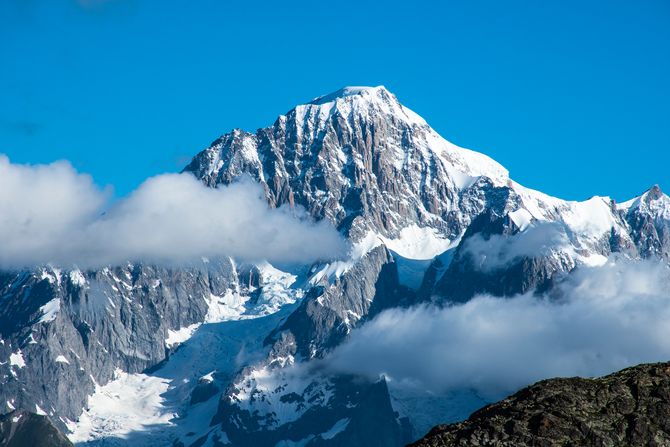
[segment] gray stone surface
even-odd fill
[[[170,353],[165,343],[169,329],[175,330],[203,320],[208,309],[205,299],[212,294],[221,295],[229,288],[239,287],[235,267],[231,260],[218,263],[210,263],[188,269],[173,269],[152,266],[130,265],[90,272],[69,272],[46,267],[31,272],[5,273],[0,278],[0,337],[0,358],[4,359],[0,369],[0,403],[33,411],[37,405],[49,414],[61,429],[66,419],[76,420],[94,389],[94,381],[103,384],[111,379],[116,369],[128,372],[140,372],[161,362]],[[40,321],[45,314],[41,306],[58,299],[58,308],[51,321]],[[20,351],[26,366],[11,365],[10,356]]]
[[[474,413],[468,420],[461,423],[436,427],[422,439],[411,446],[416,447],[494,446],[535,447],[572,446],[592,447],[613,446],[641,446],[660,447],[670,445],[670,363],[660,363],[636,366],[598,379],[552,379],[539,382],[498,403],[490,405]]]

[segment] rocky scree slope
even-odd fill
[[[544,380],[524,389],[504,400],[477,411],[464,422],[436,427],[422,439],[411,446],[415,447],[490,446],[581,446],[585,447],[616,446],[648,446],[660,447],[670,445],[670,363],[638,365],[598,379],[569,378]]]

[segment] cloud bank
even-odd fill
[[[635,364],[670,359],[670,273],[665,265],[652,262],[617,261],[595,268],[581,268],[568,277],[552,297],[537,298],[529,294],[507,299],[488,296],[479,296],[466,303],[443,308],[424,306],[386,311],[369,323],[354,331],[348,341],[335,350],[326,361],[332,372],[360,374],[374,378],[384,373],[393,385],[442,392],[458,389],[473,389],[488,399],[497,399],[537,380],[558,376],[591,376],[604,374]]]
[[[346,251],[346,243],[333,227],[324,222],[315,223],[295,210],[268,208],[259,185],[246,180],[218,189],[207,188],[189,174],[167,174],[148,179],[128,197],[109,206],[110,192],[97,187],[90,176],[78,173],[68,162],[57,162],[49,165],[31,166],[11,164],[7,157],[0,155],[0,268],[21,268],[48,263],[63,266],[75,265],[84,268],[135,261],[170,263],[188,262],[203,257],[231,256],[242,261],[266,260],[273,262],[307,262],[338,257]]]

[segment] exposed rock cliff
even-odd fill
[[[670,363],[639,365],[598,379],[566,378],[541,381],[496,404],[490,405],[474,413],[466,422],[436,427],[412,447],[489,446],[539,447],[568,446],[594,447],[611,446],[645,446],[664,447],[670,445]]]

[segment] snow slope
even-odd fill
[[[179,347],[166,363],[154,371],[141,374],[128,374],[118,370],[115,379],[103,386],[96,386],[96,390],[78,421],[68,423],[70,440],[78,445],[95,446],[132,446],[143,447],[170,445],[178,438],[192,443],[194,434],[208,436],[207,447],[215,435],[225,442],[225,434],[208,425],[217,408],[219,392],[204,402],[190,404],[191,394],[200,381],[216,384],[221,392],[241,366],[261,357],[265,351],[262,344],[265,335],[276,326],[279,320],[291,312],[300,296],[301,290],[290,288],[297,277],[262,263],[264,298],[255,305],[245,305],[249,298],[235,297],[232,291],[228,294],[227,303],[219,300],[211,300],[207,322],[172,333],[166,344],[170,346],[180,343]]]

